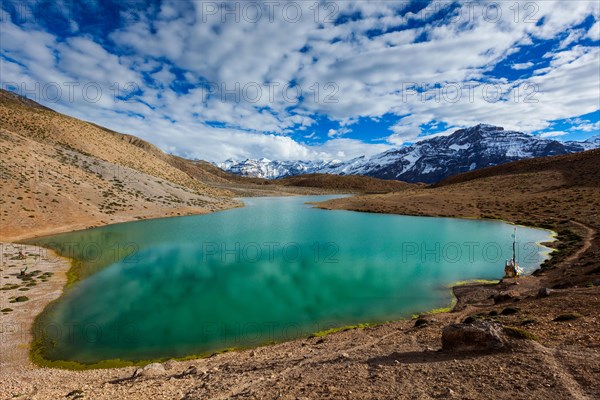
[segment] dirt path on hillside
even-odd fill
[[[597,231],[593,228],[589,226],[571,219],[572,223],[583,229],[586,233],[583,239],[583,244],[578,250],[568,257],[562,262],[565,264],[569,264],[575,261],[581,257],[585,252],[589,250],[596,235]]]

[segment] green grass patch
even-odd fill
[[[73,258],[71,262],[71,266],[69,269],[66,274],[67,280],[66,285],[65,283],[65,288],[69,288],[70,287],[78,281],[80,280],[81,272],[84,267],[82,262],[74,259]]]
[[[450,305],[446,307],[438,308],[434,309],[418,314],[413,314],[411,318],[416,319],[437,314],[451,312],[452,310],[455,306],[457,302],[457,298],[455,297],[453,292],[451,288],[450,287],[451,300]]]
[[[538,341],[539,339],[536,335],[524,329],[511,326],[505,326],[504,328],[504,332],[509,336],[517,339]]]
[[[495,285],[499,283],[501,281],[497,280],[493,280],[477,279],[474,279],[470,280],[465,280],[456,282],[449,286],[453,287],[456,286],[461,286],[473,284],[488,285]]]
[[[333,333],[351,330],[358,329],[362,329],[364,328],[376,326],[377,324],[366,323],[362,323],[364,324],[350,325],[339,327],[332,328],[314,333],[309,336],[311,338],[319,337],[323,337],[329,335]]]

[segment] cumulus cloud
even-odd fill
[[[518,70],[522,70],[530,68],[534,65],[532,62],[527,62],[525,63],[516,63],[511,66],[513,69]]]
[[[545,138],[553,138],[563,136],[568,134],[568,132],[562,131],[551,131],[547,132],[544,132],[540,134],[540,137]]]
[[[587,34],[587,37],[591,39],[596,41],[600,40],[600,21],[597,20],[594,24],[589,30]]]
[[[71,34],[63,38],[42,24],[14,22],[10,16],[2,19],[2,82],[24,86],[46,104],[69,114],[146,138],[166,150],[186,156],[217,161],[227,158],[314,159],[344,159],[380,151],[421,139],[435,120],[446,125],[445,135],[453,129],[483,122],[529,132],[548,128],[556,120],[598,111],[600,54],[598,48],[583,39],[599,40],[598,3],[582,1],[536,1],[534,9],[502,3],[436,2],[418,12],[406,12],[410,2],[392,1],[325,2],[315,9],[313,2],[293,2],[295,8],[265,3],[186,2],[170,0],[146,9],[128,10],[127,18],[100,35],[88,33],[81,21],[70,20]],[[561,39],[558,44],[536,59],[524,59],[506,64],[516,72],[538,67],[529,78],[495,75],[494,68],[536,41]],[[362,117],[376,120],[384,115],[396,116],[394,122],[357,140],[346,137]],[[58,84],[64,92],[56,102],[49,103],[42,90],[31,89],[38,85]],[[591,16],[597,20],[587,31],[578,27]],[[77,83],[72,99],[67,93],[66,83]],[[496,14],[490,4],[500,4],[501,12]],[[103,95],[90,99],[99,88]],[[327,129],[319,124],[325,119]]]

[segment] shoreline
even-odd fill
[[[115,225],[152,220],[156,220],[168,218],[174,218],[201,215],[206,215],[230,210],[243,207],[243,203],[235,207],[224,208],[219,210],[212,211],[204,209],[200,209],[196,211],[189,211],[185,214],[181,215],[152,216],[141,218],[134,216],[130,217],[128,216],[118,221],[114,221],[103,223],[97,223],[89,225],[82,223],[78,223],[52,228],[45,228],[32,235],[26,234],[0,237],[0,242],[7,243],[21,243],[32,240],[45,237],[82,231],[90,229],[99,228]],[[172,213],[177,211],[176,208]]]
[[[69,283],[66,279],[61,290],[59,296],[49,301],[33,319],[29,327],[30,339],[27,349],[27,360],[36,368],[50,368],[68,371],[84,371],[104,369],[121,369],[131,367],[142,367],[154,363],[162,363],[170,361],[182,362],[209,358],[219,354],[252,350],[284,343],[324,336],[331,334],[353,330],[380,326],[405,321],[409,321],[442,313],[450,313],[460,300],[454,290],[455,288],[469,286],[493,286],[502,283],[502,279],[492,280],[473,278],[473,279],[455,281],[444,286],[449,292],[449,300],[447,306],[422,311],[403,318],[389,320],[381,322],[358,322],[354,324],[337,326],[323,331],[317,331],[295,338],[285,340],[268,342],[248,347],[225,348],[205,353],[194,354],[178,357],[170,357],[154,358],[136,361],[116,359],[109,359],[90,364],[81,363],[77,361],[57,360],[48,360],[36,352],[35,336],[33,332],[36,323],[41,319],[52,304],[60,299]],[[65,273],[67,277],[75,260],[67,257],[57,256],[65,260],[69,267]],[[39,246],[30,245],[39,249],[53,250]]]
[[[48,306],[62,296],[67,282],[67,273],[72,265],[72,260],[59,255],[50,249],[44,248],[39,246],[0,242],[0,249],[2,253],[2,271],[11,271],[13,278],[3,280],[4,287],[0,293],[1,306],[3,310],[12,309],[3,315],[4,320],[1,326],[0,352],[2,356],[0,364],[2,370],[9,370],[33,364],[29,354],[34,341],[33,328],[35,322]],[[18,271],[27,266],[31,279],[26,280],[20,280]],[[20,250],[27,254],[27,259],[13,259],[18,256]],[[23,301],[12,301],[22,295],[28,298]],[[18,285],[19,289],[6,289],[7,285]]]
[[[526,275],[515,288],[511,282],[502,282],[492,285],[480,282],[455,282],[449,287],[452,309],[432,310],[438,313],[423,312],[415,316],[428,322],[416,328],[416,320],[411,318],[368,325],[343,326],[327,332],[317,332],[307,337],[245,348],[228,349],[205,358],[198,358],[194,355],[151,364],[147,367],[131,366],[110,366],[106,368],[79,370],[40,367],[29,359],[30,347],[17,349],[25,358],[25,364],[0,371],[0,377],[6,384],[0,391],[0,398],[27,398],[34,396],[41,399],[60,398],[74,391],[82,391],[88,397],[100,399],[127,398],[144,399],[151,395],[161,394],[169,398],[199,398],[213,397],[226,398],[257,385],[260,393],[272,393],[283,385],[299,387],[303,386],[301,382],[291,383],[287,371],[300,371],[304,364],[308,367],[319,360],[329,360],[334,376],[338,376],[339,358],[351,363],[353,370],[360,374],[360,364],[355,365],[354,358],[385,357],[385,351],[398,352],[393,363],[398,364],[397,357],[409,357],[403,368],[408,368],[408,376],[435,391],[437,380],[426,376],[449,376],[452,366],[447,360],[456,362],[456,356],[437,353],[435,349],[439,344],[439,332],[445,324],[458,322],[480,307],[474,309],[471,304],[484,302],[491,294],[520,289],[522,294],[533,288],[536,292],[540,278]],[[495,355],[462,359],[459,363],[475,364],[479,376],[490,377],[497,373],[488,364],[500,365],[507,369],[514,368],[503,351]],[[522,354],[521,359],[542,356],[541,362],[532,364],[539,374],[549,370],[559,372],[569,364],[553,367],[546,364],[539,349],[522,340],[514,343]],[[552,304],[559,302],[561,308],[574,306],[565,306],[564,296],[572,292],[560,290],[549,298]],[[553,346],[555,339],[544,334],[540,327],[532,330],[537,335],[544,335],[543,344]],[[587,293],[595,293],[595,288],[579,290],[567,296],[583,296],[587,308]],[[329,374],[321,372],[310,378],[317,387]],[[463,382],[456,390],[476,392],[472,383]],[[145,370],[158,364],[156,375],[145,376]],[[542,315],[556,309],[556,304],[545,310],[536,312],[536,320]],[[209,388],[203,389],[197,385],[208,378],[211,383]],[[510,326],[520,326],[514,319],[501,322]],[[424,376],[419,368],[427,365],[430,372]],[[240,365],[241,371],[230,370],[235,365]],[[570,333],[561,331],[560,340]],[[257,373],[247,372],[246,364]],[[544,382],[544,376],[540,375],[536,380]],[[327,391],[316,390],[325,397]],[[549,385],[556,385],[554,380],[547,381]],[[593,316],[585,316],[584,322]],[[510,302],[499,308],[510,306]],[[560,388],[562,393],[569,389]],[[382,350],[372,350],[383,346]],[[370,347],[379,342],[376,348]]]
[[[75,267],[76,259],[61,256],[57,256],[66,261],[68,265],[64,275],[66,279],[62,285],[59,296],[46,303],[41,310],[34,315],[28,328],[30,340],[27,351],[27,357],[30,363],[37,368],[47,367],[56,368],[72,371],[103,369],[115,369],[144,366],[151,363],[164,362],[168,360],[179,361],[204,358],[225,352],[249,350],[280,343],[282,342],[269,343],[248,348],[223,349],[205,354],[194,354],[182,357],[162,358],[135,361],[119,360],[104,360],[91,364],[85,364],[74,361],[58,360],[47,360],[38,353],[37,347],[41,343],[34,341],[35,337],[33,330],[35,326],[44,316],[49,307],[63,295],[70,283],[79,281],[79,276],[74,282],[67,279]],[[444,286],[450,290],[450,299],[447,306],[428,310],[424,310],[410,317],[378,323],[364,322],[358,323],[351,326],[343,326],[332,328],[333,332],[343,330],[356,329],[356,327],[370,326],[414,319],[415,316],[423,316],[451,312],[455,306],[459,303],[460,299],[455,293],[454,289],[461,286],[476,286],[483,283],[482,279],[475,278],[468,280],[454,282]],[[30,246],[56,254],[52,249],[22,242],[33,240],[44,236],[37,235],[27,239],[22,239],[21,243],[14,243],[19,246]],[[440,218],[464,219],[499,222],[507,224],[513,224],[508,221],[488,218],[468,218],[445,216]],[[540,241],[535,244],[547,250],[542,253],[547,256],[544,261],[551,259],[552,248],[542,245]],[[558,241],[556,232],[545,228],[520,225],[527,228],[547,231],[551,233],[551,237]],[[209,214],[210,213],[198,213],[194,214],[149,218],[148,219],[160,219]],[[132,220],[92,227],[96,228],[125,223],[137,222],[137,220]],[[435,218],[437,216],[407,215],[408,216]],[[323,332],[312,332],[307,337],[312,337]],[[75,232],[93,228],[91,227],[62,233]],[[215,211],[216,212],[227,211],[238,207]],[[369,212],[357,210],[344,210],[356,212]],[[306,203],[314,206],[320,203]],[[239,199],[242,207],[244,207],[244,202]],[[501,283],[503,279],[499,279],[497,284]],[[486,279],[485,285],[490,285]],[[327,210],[327,208],[313,207]],[[525,276],[531,276],[531,272]]]

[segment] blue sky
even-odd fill
[[[489,123],[557,140],[584,140],[600,132],[600,1],[485,2],[457,1],[202,1],[8,0],[2,2],[0,57],[2,87],[21,93],[59,111],[147,139],[170,153],[213,161],[265,157],[273,159],[344,159],[375,153],[479,123]]]

